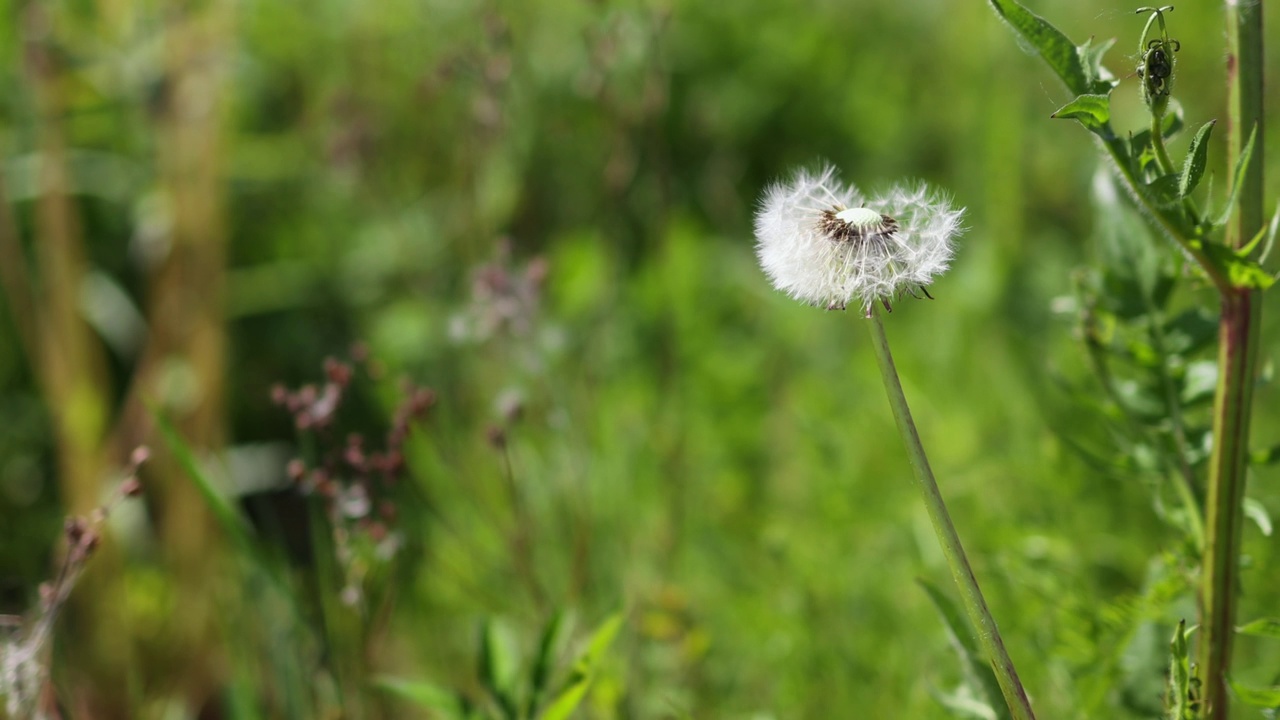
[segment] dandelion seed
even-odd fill
[[[766,190],[755,219],[756,249],[762,267],[776,288],[796,299],[827,309],[843,309],[853,303],[869,314],[877,300],[891,310],[889,302],[904,292],[915,296],[919,290],[929,297],[926,288],[935,276],[946,270],[953,253],[952,242],[963,230],[960,222],[965,210],[953,208],[947,196],[921,183],[894,186],[879,196],[865,197],[856,187],[839,182],[835,168],[826,165],[820,172],[800,171],[788,182],[775,184]]]

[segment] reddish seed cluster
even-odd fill
[[[353,351],[353,364],[348,364],[329,357],[324,363],[325,382],[322,386],[306,385],[293,392],[279,385],[272,389],[272,402],[290,412],[299,431],[315,433],[319,455],[311,462],[296,457],[285,467],[288,476],[301,493],[318,495],[325,499],[340,558],[344,563],[352,557],[350,546],[354,536],[363,535],[388,554],[394,551],[390,527],[398,515],[394,500],[388,495],[406,472],[404,449],[412,424],[424,417],[436,401],[435,392],[428,388],[409,385],[405,388],[405,399],[396,410],[380,448],[359,432],[340,433],[340,412],[351,389],[358,367],[373,377],[379,373],[362,346]]]
[[[465,318],[460,318],[454,334],[473,340],[482,341],[503,334],[521,336],[528,335],[535,325],[542,292],[550,267],[545,258],[538,257],[531,260],[522,268],[516,267],[512,257],[512,249],[509,239],[499,242],[495,258],[490,262],[477,268],[472,277],[472,299]]]

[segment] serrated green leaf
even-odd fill
[[[1252,688],[1244,686],[1230,679],[1229,683],[1235,696],[1244,703],[1253,707],[1270,708],[1280,708],[1280,687],[1268,688]]]
[[[385,691],[418,707],[434,710],[445,714],[447,719],[462,718],[465,710],[455,694],[429,682],[403,679],[390,676],[379,676],[372,679],[373,686]]]
[[[1088,130],[1105,138],[1110,138],[1114,136],[1109,126],[1110,108],[1108,95],[1093,94],[1079,96],[1051,115],[1051,117],[1061,119],[1075,119]]]
[[[1245,146],[1238,157],[1233,171],[1231,189],[1227,202],[1213,223],[1215,225],[1224,225],[1228,220],[1238,200],[1240,189],[1243,184],[1253,150],[1256,136],[1256,126],[1251,133]]]
[[[1203,125],[1192,139],[1191,144],[1188,150],[1178,185],[1178,193],[1180,197],[1186,197],[1195,189],[1204,173],[1207,163],[1208,139],[1217,120],[1211,120]]]
[[[1273,529],[1272,521],[1269,513],[1264,505],[1255,499],[1251,498],[1245,498],[1243,502],[1243,511],[1246,517],[1254,521],[1264,536],[1269,537],[1271,536]]]
[[[993,9],[1014,31],[1035,49],[1074,95],[1106,93],[1112,88],[1109,83],[1097,78],[1091,79],[1081,58],[1081,52],[1060,30],[1013,0],[989,0]]]
[[[961,667],[965,681],[977,699],[983,702],[994,711],[997,720],[1011,720],[1011,715],[993,671],[979,651],[969,626],[960,610],[950,598],[934,585],[922,579],[917,579],[940,615],[953,648],[961,662]]]
[[[1274,639],[1280,640],[1280,619],[1274,618],[1261,618],[1238,628],[1236,633],[1244,635]]]

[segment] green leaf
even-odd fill
[[[1239,254],[1246,257],[1252,254],[1259,244],[1263,244],[1263,249],[1258,259],[1260,263],[1264,262],[1269,255],[1277,235],[1277,231],[1280,227],[1280,203],[1277,207],[1270,222],[1258,231],[1248,243],[1240,249]]]
[[[1257,465],[1268,465],[1273,464],[1280,460],[1280,445],[1276,445],[1266,450],[1256,451],[1250,454],[1250,463]]]
[[[1192,246],[1201,249],[1208,260],[1226,275],[1232,287],[1264,290],[1274,284],[1276,278],[1262,268],[1256,261],[1243,257],[1234,250],[1220,243],[1208,241],[1192,241]]]
[[[1113,86],[1108,82],[1091,76],[1081,58],[1082,52],[1058,29],[1013,0],[989,0],[994,11],[1037,52],[1075,95],[1106,93]]]
[[[485,622],[481,634],[480,661],[480,678],[482,683],[501,707],[507,718],[518,718],[518,704],[515,696],[519,662],[518,645],[511,629],[501,621],[490,619]]]
[[[1193,138],[1187,153],[1179,182],[1178,193],[1180,197],[1186,197],[1195,189],[1204,173],[1207,163],[1208,139],[1217,120],[1211,120],[1203,125]]]
[[[1213,224],[1218,225],[1226,224],[1238,200],[1240,189],[1243,184],[1245,175],[1252,155],[1256,133],[1256,126],[1251,133],[1248,141],[1237,159],[1233,174],[1233,178],[1230,194],[1226,204]]]
[[[591,636],[584,651],[575,662],[573,677],[568,685],[552,702],[541,716],[539,720],[567,720],[584,698],[601,659],[621,628],[623,620],[622,613],[617,613],[607,619]]]
[[[1243,502],[1243,511],[1246,517],[1254,521],[1264,536],[1269,537],[1272,535],[1273,527],[1270,515],[1265,506],[1254,498],[1245,498]]]
[[[1146,184],[1143,188],[1153,203],[1159,207],[1166,208],[1174,206],[1180,201],[1179,190],[1180,177],[1176,174],[1170,173],[1159,177]]]
[[[558,610],[544,626],[531,673],[531,693],[528,705],[529,710],[528,715],[532,716],[548,687],[556,665],[556,660],[562,649],[568,630],[567,613]]]
[[[1264,242],[1262,251],[1258,259],[1259,263],[1265,263],[1273,248],[1280,228],[1280,202],[1278,202],[1276,209],[1268,226],[1267,234]]]
[[[974,696],[972,690],[966,685],[961,685],[955,692],[949,693],[933,692],[934,697],[948,710],[955,716],[980,720],[996,720],[995,711],[988,703]]]
[[[1280,619],[1274,618],[1261,618],[1238,628],[1236,633],[1244,635],[1274,639],[1280,640]]]
[[[1099,84],[1104,84],[1111,89],[1120,83],[1102,64],[1102,60],[1105,54],[1115,43],[1115,38],[1106,39],[1094,47],[1092,36],[1079,46],[1077,50],[1082,62],[1084,71],[1091,85],[1095,87]]]
[[[1236,697],[1246,704],[1251,706],[1265,708],[1280,708],[1280,687],[1266,688],[1250,688],[1239,684],[1230,678],[1229,683]]]
[[[251,524],[232,501],[214,483],[204,472],[197,461],[191,448],[181,437],[166,416],[153,408],[151,413],[167,446],[178,461],[179,465],[196,486],[198,491],[213,514],[216,521],[232,540],[243,546],[252,546],[254,533]]]
[[[604,621],[601,625],[592,635],[584,652],[575,663],[575,673],[586,674],[594,671],[604,653],[611,644],[621,628],[624,619],[622,613],[616,613]]]
[[[1115,137],[1108,124],[1110,109],[1108,95],[1094,94],[1080,95],[1050,116],[1054,118],[1065,119],[1075,119],[1088,130],[1105,138]]]
[[[388,676],[376,676],[372,681],[374,687],[381,689],[418,707],[437,711],[445,714],[446,718],[463,718],[465,711],[455,694],[429,682],[410,680]]]
[[[1010,712],[1003,700],[1003,695],[993,672],[979,651],[969,626],[960,610],[950,598],[934,585],[922,579],[917,579],[938,612],[947,631],[950,642],[961,662],[961,667],[965,681],[975,698],[988,706],[997,720],[1011,720]]]

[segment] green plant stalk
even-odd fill
[[[869,321],[875,353],[895,420],[907,451],[912,468],[932,523],[960,593],[965,609],[991,664],[1005,700],[1015,720],[1035,720],[1032,708],[971,568],[934,477],[915,425],[893,360],[879,312],[873,309]]]
[[[1250,422],[1257,362],[1261,307],[1260,293],[1246,288],[1235,288],[1222,293],[1219,333],[1219,375],[1215,395],[1213,425],[1214,446],[1210,462],[1206,507],[1206,544],[1202,561],[1201,614],[1198,660],[1203,683],[1205,716],[1208,720],[1227,720],[1229,709],[1228,681],[1235,622],[1243,517],[1242,506],[1246,479]],[[1263,161],[1265,155],[1262,134],[1263,45],[1261,4],[1242,5],[1236,0],[1226,0],[1228,46],[1229,124],[1229,162],[1234,166],[1250,133],[1256,130],[1254,154],[1240,188],[1239,203],[1227,229],[1226,244],[1234,248],[1242,248],[1262,225]]]

